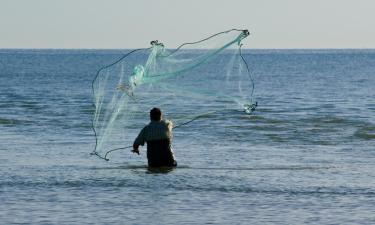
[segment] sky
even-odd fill
[[[151,40],[158,39],[171,48],[175,47],[184,42],[196,41],[215,33],[233,28],[250,30],[251,36],[244,41],[244,48],[282,49],[287,48],[375,48],[375,0],[369,0],[0,0],[0,48],[39,48],[118,49],[148,47]]]

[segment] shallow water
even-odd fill
[[[93,149],[95,140],[91,128],[92,109],[91,82],[97,69],[117,59],[126,50],[0,50],[0,220],[2,224],[22,223],[69,224],[253,224],[349,224],[375,224],[375,90],[375,50],[257,50],[245,52],[256,81],[255,93],[259,105],[254,115],[248,116],[234,110],[198,120],[183,129],[176,129],[174,135],[174,149],[180,167],[166,171],[154,171],[147,168],[144,150],[139,156],[126,151],[113,152],[109,162],[88,155]]]

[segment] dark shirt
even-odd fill
[[[151,121],[148,125],[143,128],[135,140],[133,144],[142,145],[142,147],[146,141],[147,143],[147,153],[148,163],[150,167],[173,166],[177,166],[171,146],[172,134],[172,130],[173,124],[169,121],[162,120],[160,121]]]

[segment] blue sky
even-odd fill
[[[0,48],[135,48],[148,46],[151,40],[157,39],[172,47],[184,42],[198,40],[211,34],[233,28],[249,29],[252,34],[245,42],[245,48],[375,48],[375,1],[371,0],[199,0],[60,0],[0,0]]]

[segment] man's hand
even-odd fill
[[[137,153],[139,155],[140,154],[138,149],[134,149],[130,151],[134,152],[132,153]]]
[[[133,151],[133,153],[137,153],[139,155],[140,154],[139,151],[139,145],[134,144],[133,147],[132,153]]]

